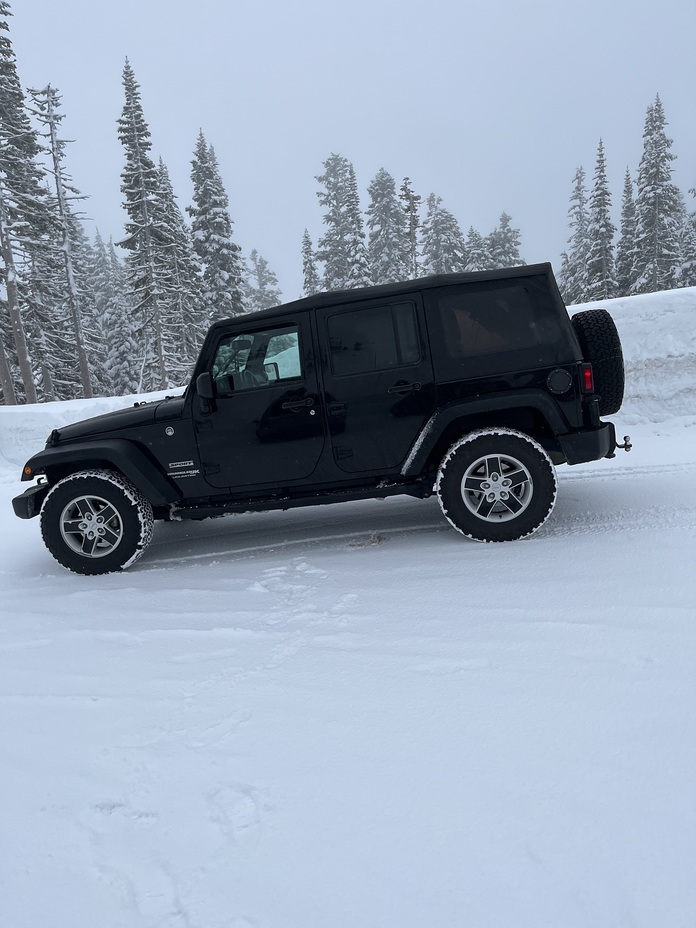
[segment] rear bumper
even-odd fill
[[[613,455],[616,448],[616,437],[613,423],[602,423],[598,428],[585,430],[558,436],[558,440],[567,463],[572,465],[596,460]]]
[[[30,519],[38,515],[44,500],[50,488],[49,484],[46,483],[33,486],[28,489],[22,494],[12,500],[13,508],[16,516],[23,519]]]

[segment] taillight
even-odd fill
[[[595,389],[594,384],[594,379],[592,365],[589,363],[581,365],[582,392],[588,394],[594,393]]]

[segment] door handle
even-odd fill
[[[422,385],[418,382],[409,383],[405,381],[398,381],[396,384],[388,389],[388,393],[392,394],[396,394],[404,396],[420,390]]]
[[[304,408],[312,407],[314,404],[314,400],[311,396],[304,399],[293,400],[282,403],[282,409],[287,410],[298,411]]]

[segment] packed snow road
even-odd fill
[[[534,538],[496,547],[466,541],[447,526],[435,501],[390,500],[159,526],[152,547],[132,571],[101,577],[77,577],[57,566],[41,543],[38,523],[15,520],[10,509],[18,468],[0,470],[3,632],[0,648],[0,692],[3,745],[0,922],[10,928],[179,928],[235,928],[525,926],[692,926],[696,819],[694,807],[696,474],[696,429],[685,419],[630,429],[637,446],[631,454],[578,469],[559,468],[559,501],[551,520]]]

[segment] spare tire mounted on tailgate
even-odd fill
[[[607,310],[600,309],[582,311],[572,316],[571,322],[582,351],[584,359],[592,364],[596,392],[599,396],[599,411],[602,416],[615,414],[621,407],[624,394],[624,364],[620,338],[612,317]]]

